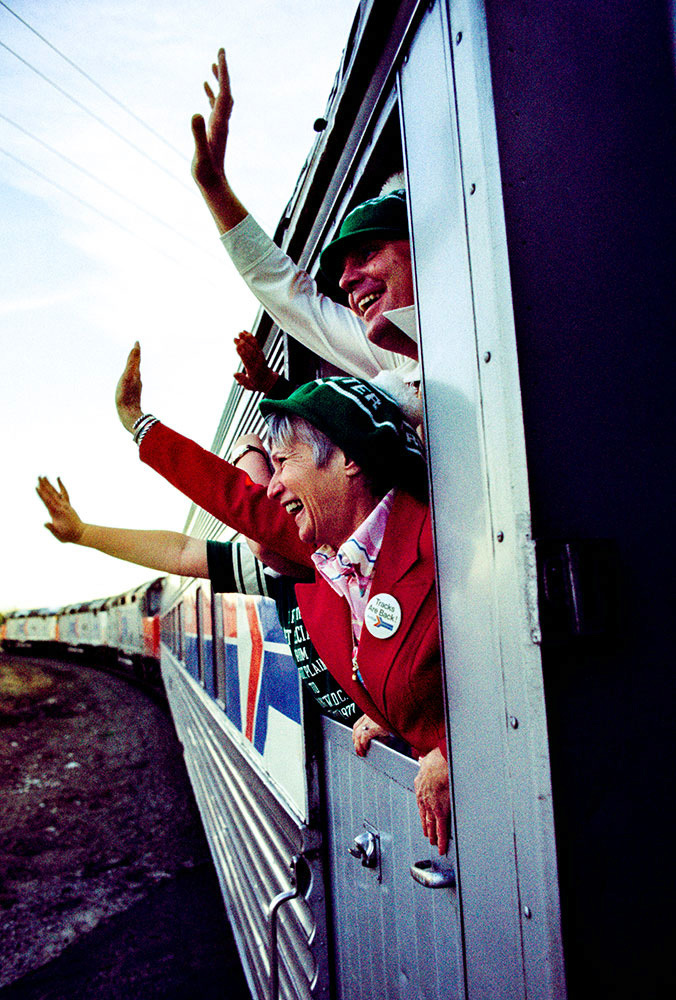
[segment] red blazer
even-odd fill
[[[348,603],[319,575],[313,583],[295,586],[302,618],[312,641],[331,674],[366,714],[383,726],[393,729],[421,755],[438,746],[446,757],[446,745],[434,569],[429,507],[400,491],[395,499],[376,564],[370,595],[384,593],[397,599],[403,615],[397,631],[387,639],[376,638],[363,628],[357,656],[358,667],[368,689],[352,678],[352,632]],[[147,432],[140,446],[140,457],[193,501],[234,529],[299,563],[311,565],[311,548],[299,540],[295,522],[277,502],[268,498],[265,488],[252,483],[247,474],[158,422]]]
[[[313,584],[296,584],[296,592],[303,621],[321,658],[340,685],[370,718],[394,730],[422,755],[439,746],[446,757],[445,721],[443,704],[436,595],[429,508],[405,493],[398,492],[389,517],[370,592],[371,597],[384,593],[397,599],[403,615],[398,630],[387,639],[376,638],[363,626],[356,659],[365,685],[352,680],[352,631],[348,603],[319,575]]]

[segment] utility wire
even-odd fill
[[[118,220],[102,211],[64,186],[2,147],[0,147],[0,152],[17,164],[68,196],[89,210],[148,247],[177,265],[183,270],[185,269],[185,262],[160,248],[126,226]],[[196,268],[201,277],[215,288],[219,288],[219,284],[205,276],[201,269]]]
[[[123,110],[138,123],[183,160],[186,158],[182,152],[134,112],[125,104],[100,84],[91,76],[31,25],[14,11],[4,0],[0,0],[0,6],[4,8],[30,31],[111,101]]]
[[[214,260],[216,255],[207,250],[204,246],[178,230],[172,225],[126,195],[71,159],[54,147],[0,112],[0,118],[53,154],[70,166],[98,184],[158,224],[164,227],[186,242]]]
[[[161,163],[145,152],[122,133],[106,122],[73,96],[3,42],[0,40],[0,46],[16,58],[23,64],[97,122],[145,159],[150,162],[177,183],[186,189],[192,191],[191,187]]]

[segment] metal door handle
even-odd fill
[[[360,859],[363,867],[372,868],[376,868],[378,863],[377,850],[377,839],[370,831],[366,830],[354,839],[353,845],[348,848],[349,853],[355,858]]]
[[[278,911],[282,905],[300,895],[300,889],[297,876],[297,867],[300,857],[294,856],[290,861],[291,875],[291,889],[280,893],[272,899],[268,907],[267,916],[269,923],[269,965],[270,969],[269,992],[269,1000],[278,1000],[279,992],[279,960],[277,943],[278,923]]]
[[[442,858],[438,860],[422,860],[412,864],[410,870],[412,878],[423,886],[429,888],[456,888],[456,879],[454,869],[446,859]]]

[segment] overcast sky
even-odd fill
[[[198,0],[140,4],[134,0],[0,0],[0,315],[1,319],[0,394],[2,441],[0,608],[53,606],[121,592],[153,576],[150,572],[73,545],[61,545],[42,527],[47,515],[34,491],[37,474],[62,477],[83,520],[115,526],[182,529],[189,504],[138,461],[134,443],[118,423],[112,396],[131,343],[139,338],[143,353],[144,407],[209,448],[236,365],[232,336],[252,323],[257,307],[231,266],[188,169],[192,155],[191,114],[208,109],[202,86],[220,44],[226,47],[235,99],[228,162],[233,188],[267,231],[273,232],[314,138],[313,121],[322,114],[358,2],[352,0]],[[60,53],[91,77],[78,72]]]

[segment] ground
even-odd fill
[[[0,900],[0,1000],[64,1000],[81,996],[100,998],[208,998],[226,995],[233,1000],[248,997],[173,725],[167,713],[140,691],[121,680],[86,666],[0,655]]]

